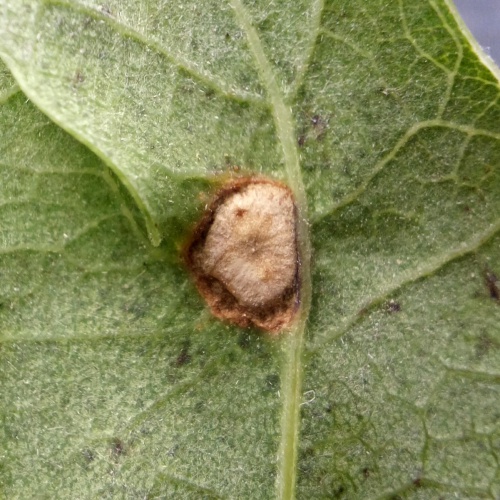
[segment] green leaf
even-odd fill
[[[479,56],[449,4],[441,0],[292,2],[106,2],[0,0],[0,54],[15,78],[0,69],[0,285],[1,483],[5,498],[165,498],[391,498],[496,498],[500,493],[500,370],[500,95],[497,70]],[[234,164],[251,173],[264,173],[290,183],[303,213],[307,207],[312,247],[312,278],[305,264],[303,315],[307,313],[308,289],[312,289],[311,311],[306,330],[302,320],[291,334],[276,339],[224,325],[209,316],[180,261],[179,249],[209,195],[214,177],[231,175]],[[301,251],[307,265],[308,237],[302,232]]]

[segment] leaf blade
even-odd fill
[[[227,154],[232,160],[283,178],[288,166],[306,186],[314,246],[314,297],[307,336],[305,347],[283,343],[284,352],[269,354],[274,371],[263,381],[259,374],[266,366],[258,363],[246,389],[269,383],[275,388],[280,356],[291,356],[282,373],[283,406],[269,409],[274,434],[263,447],[266,463],[249,462],[260,471],[257,479],[238,471],[208,466],[206,481],[191,481],[188,455],[183,455],[176,470],[189,473],[170,476],[155,469],[141,485],[160,495],[178,486],[185,495],[244,495],[259,484],[262,496],[271,495],[274,479],[283,498],[293,495],[295,473],[298,477],[298,496],[345,495],[356,498],[376,498],[397,495],[413,498],[441,495],[494,498],[498,489],[495,459],[498,340],[498,308],[493,295],[498,258],[498,80],[481,66],[456,26],[446,2],[399,2],[399,12],[375,2],[314,2],[300,42],[293,32],[302,17],[295,12],[277,13],[248,4],[244,21],[255,40],[247,44],[238,25],[231,24],[229,40],[239,33],[237,52],[224,56],[220,49],[225,28],[213,36],[208,29],[204,46],[193,32],[176,53],[175,90],[162,90],[166,97],[196,94],[191,106],[176,107],[177,126],[185,118],[197,117],[208,132],[184,130],[191,152],[179,147],[174,128],[174,154],[144,152],[150,138],[129,136],[133,155],[124,154],[116,132],[107,150],[99,132],[111,133],[96,120],[88,140],[100,155],[123,154],[113,165],[131,179],[140,172],[147,178],[139,199],[149,200],[151,216],[162,235],[175,235],[156,252],[149,248],[158,275],[165,279],[164,262],[172,273],[182,226],[194,218],[197,194],[207,190],[207,183],[191,184],[216,172]],[[169,32],[152,11],[136,11],[128,4],[110,4],[110,11],[86,16],[107,24],[105,36],[95,26],[90,30],[106,45],[134,53],[132,36],[150,36],[151,43],[139,43],[138,54],[150,47],[163,54]],[[72,73],[59,74],[48,98],[60,114],[67,112],[53,100],[62,87],[65,95],[101,112],[79,81],[73,49],[81,49],[69,35],[84,32],[83,18],[57,35],[58,23],[47,23],[54,38],[68,42]],[[184,292],[163,315],[194,332],[197,327],[189,311],[201,314],[201,305]],[[273,465],[273,451],[296,443],[299,404],[302,415],[298,467],[295,471],[293,452],[283,452],[289,464],[267,475],[263,470]],[[137,457],[124,459],[131,471],[149,458],[148,449],[165,450],[160,424],[152,425],[159,438],[144,438]],[[217,347],[236,356],[236,364],[221,360],[244,371],[262,346],[244,357],[219,330]],[[122,55],[118,67],[132,66],[131,76],[139,74],[156,58],[145,54],[135,66]],[[60,122],[74,133],[82,125],[75,109]],[[159,178],[181,160],[195,169]],[[42,19],[57,19],[55,11],[62,3],[46,2]],[[181,342],[169,347],[170,359],[186,359]],[[109,440],[99,453],[111,455],[124,446]],[[204,413],[206,425],[218,417],[230,428],[224,412]],[[252,46],[262,59],[260,82],[252,54]],[[166,170],[147,165],[148,159],[166,160]],[[176,270],[173,287],[184,287],[184,274]],[[208,25],[216,28],[214,12],[206,2]],[[244,392],[236,391],[249,413],[254,411]],[[203,343],[214,331],[201,321]],[[467,455],[477,455],[477,468],[467,468]],[[52,117],[50,107],[37,99],[38,90],[27,90]],[[90,255],[75,255],[85,265],[98,260]],[[222,377],[209,387],[232,388]],[[21,52],[15,65],[30,72]],[[245,74],[250,67],[251,91],[245,92]],[[142,242],[139,230],[124,238]],[[139,116],[130,102],[124,115]],[[257,396],[257,409],[266,407],[266,398]],[[52,81],[49,75],[40,74],[38,85]],[[61,61],[65,50],[44,61]],[[142,279],[136,291],[153,286]],[[155,68],[166,73],[164,62],[157,60]],[[174,206],[166,210],[163,200],[172,198]],[[162,29],[147,31],[154,19]],[[284,44],[272,46],[277,32]],[[306,394],[297,388],[303,375]],[[210,435],[199,448],[209,450]],[[112,324],[108,332],[126,333]],[[214,348],[209,357],[219,367]],[[11,56],[24,45],[9,47]],[[166,98],[152,114],[164,109]],[[192,419],[193,407],[182,418]],[[222,54],[220,66],[212,54]],[[246,467],[239,452],[238,467]],[[286,422],[279,431],[279,414]],[[219,129],[213,117],[222,116]],[[238,486],[238,476],[249,484]],[[265,425],[262,415],[254,421]],[[121,483],[133,488],[133,480]]]

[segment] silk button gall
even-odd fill
[[[228,183],[218,192],[194,231],[194,235],[185,252],[186,262],[195,280],[196,286],[206,301],[212,313],[219,318],[244,327],[253,326],[275,333],[290,325],[298,307],[299,297],[297,239],[296,233],[297,211],[291,190],[283,184],[263,178],[244,178]]]

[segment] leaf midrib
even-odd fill
[[[279,499],[291,499],[295,497],[297,452],[299,433],[301,389],[302,385],[302,356],[306,324],[311,302],[310,248],[306,209],[307,203],[305,189],[300,164],[293,119],[290,108],[285,101],[278,85],[271,65],[266,56],[258,34],[252,23],[251,17],[240,0],[230,0],[236,17],[247,37],[248,45],[269,100],[279,141],[282,147],[286,178],[295,195],[298,211],[297,238],[300,263],[300,293],[301,305],[298,320],[290,332],[286,332],[283,347],[284,354],[281,387],[282,408],[281,427],[281,439],[278,455],[278,471],[276,481],[276,492]]]

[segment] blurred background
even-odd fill
[[[463,19],[474,36],[485,52],[495,60],[496,64],[500,66],[500,0],[454,0],[455,4]]]

